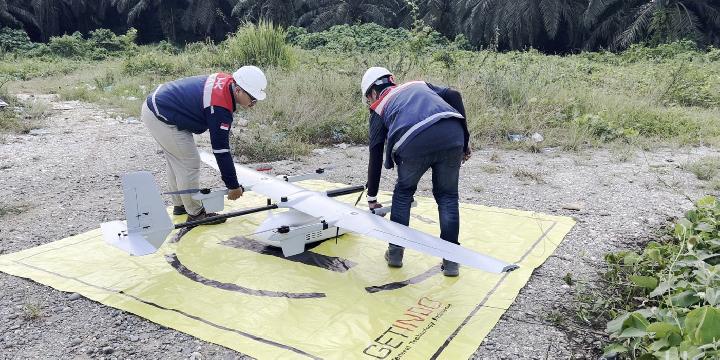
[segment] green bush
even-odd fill
[[[720,228],[720,204],[715,197],[709,196],[697,201],[694,208],[675,224],[672,241],[664,243],[650,242],[641,253],[627,251],[607,255],[606,260],[610,269],[606,275],[610,284],[617,284],[626,289],[623,295],[632,302],[624,304],[627,310],[607,323],[607,331],[614,341],[605,348],[605,356],[616,356],[622,359],[717,359],[720,355]]]
[[[454,47],[460,50],[465,50],[469,51],[471,50],[475,50],[475,48],[470,42],[468,38],[463,34],[458,34],[453,41],[452,44]]]
[[[701,55],[696,43],[689,40],[683,40],[659,45],[652,48],[642,44],[634,44],[620,54],[620,56],[623,61],[631,63],[643,60],[652,60],[654,61],[672,59],[680,57],[691,57]]]
[[[671,78],[666,90],[662,95],[662,100],[672,105],[692,106],[711,107],[720,105],[720,94],[718,94],[717,80],[708,76],[708,70],[701,65],[687,65],[683,63],[671,74]]]
[[[150,74],[164,76],[179,76],[187,73],[190,65],[186,62],[184,57],[177,58],[165,56],[151,52],[146,52],[133,57],[126,58],[123,63],[123,72],[128,75],[133,76],[144,74]]]
[[[113,54],[123,53],[136,49],[135,42],[137,31],[131,28],[126,34],[118,36],[108,29],[98,29],[90,32],[88,39],[83,38],[82,33],[76,32],[71,35],[64,35],[60,37],[51,37],[48,45],[51,53],[64,58],[78,58],[94,60],[102,60]]]
[[[585,114],[573,120],[578,126],[587,129],[589,133],[604,142],[609,142],[620,139],[631,139],[638,136],[638,131],[631,127],[626,127],[611,120],[605,118],[599,114]]]
[[[181,53],[182,49],[169,42],[165,40],[161,40],[157,45],[157,49],[162,52],[171,55],[176,55],[180,53]]]
[[[306,28],[300,27],[291,26],[286,29],[286,42],[289,44],[294,45],[298,45],[298,38],[301,36],[307,35],[308,33]]]
[[[239,29],[235,34],[227,39],[222,45],[224,52],[222,55],[224,60],[219,62],[225,66],[234,69],[244,65],[255,65],[261,67],[276,66],[284,68],[290,68],[296,61],[292,48],[286,42],[286,35],[285,30],[268,22],[261,22],[256,25],[248,24]]]
[[[131,28],[126,34],[118,36],[108,29],[98,29],[90,32],[86,40],[81,33],[76,32],[71,35],[65,35],[57,37],[51,37],[47,45],[39,43],[33,43],[24,31],[5,28],[1,28],[0,33],[0,52],[9,52],[23,55],[29,57],[39,57],[47,55],[53,55],[65,58],[97,60],[101,60],[111,55],[135,50],[136,46],[135,42],[137,31]]]
[[[336,25],[325,31],[312,33],[307,33],[304,29],[290,28],[288,39],[292,44],[308,50],[319,49],[341,52],[386,52],[406,48],[409,44],[422,49],[435,46],[447,46],[450,42],[445,37],[429,28],[424,29],[417,35],[407,29],[399,28],[395,29],[383,27],[372,22],[359,25]],[[456,46],[466,48],[469,44],[466,38],[459,37]]]
[[[126,52],[135,49],[136,45],[135,43],[137,36],[137,30],[131,28],[123,35],[118,36],[110,30],[106,29],[99,29],[90,32],[90,35],[87,41],[95,48],[103,49],[110,53]]]
[[[15,52],[26,53],[39,45],[30,41],[28,34],[24,30],[18,29],[13,29],[5,27],[0,28],[0,52]]]
[[[51,37],[49,43],[49,47],[52,53],[61,57],[74,58],[79,58],[86,57],[90,49],[87,45],[80,32],[76,32],[71,35],[64,35],[60,37]]]

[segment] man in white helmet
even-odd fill
[[[258,100],[265,100],[267,80],[262,70],[254,66],[243,66],[232,74],[220,73],[190,77],[159,85],[142,105],[141,118],[163,150],[167,163],[167,174],[170,191],[199,188],[200,157],[192,135],[209,131],[212,148],[218,164],[223,182],[228,189],[227,199],[234,200],[242,196],[243,190],[238,182],[229,145],[229,135],[234,113],[238,105],[245,109],[252,108]],[[200,201],[194,199],[189,195],[173,195],[172,200],[174,206],[173,213],[177,215],[188,214],[188,221],[200,220],[217,214],[206,213]],[[224,219],[213,224],[222,223]]]
[[[428,169],[432,169],[433,194],[438,206],[441,231],[440,238],[458,244],[459,222],[458,185],[460,164],[470,157],[469,135],[462,98],[458,91],[420,81],[413,81],[397,86],[393,74],[387,69],[380,67],[372,67],[365,72],[361,82],[361,90],[370,109],[369,130],[369,157],[367,190],[368,206],[372,209],[382,207],[376,197],[378,190],[383,159],[383,149],[385,148],[385,167],[389,169],[397,165],[398,178],[393,191],[391,220],[407,226],[409,222],[410,208],[419,180]],[[389,267],[402,267],[404,248],[391,244],[384,255]],[[442,269],[445,276],[459,276],[459,267],[457,263],[443,259]]]

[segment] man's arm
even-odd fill
[[[240,188],[237,177],[229,145],[229,134],[233,119],[231,112],[221,107],[215,106],[206,109],[206,117],[208,120],[208,125],[213,153],[215,156],[222,179],[228,189],[231,190]],[[234,200],[243,193],[231,195],[229,191],[228,198]]]
[[[372,204],[376,201],[376,197],[379,189],[379,185],[382,168],[384,145],[387,132],[381,117],[374,112],[372,112],[369,121],[369,160],[368,165],[367,190],[368,200],[372,208],[376,208]]]

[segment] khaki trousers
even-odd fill
[[[181,131],[174,125],[167,124],[159,120],[148,107],[147,103],[143,103],[141,111],[141,119],[162,149],[167,163],[167,179],[170,191],[199,188],[200,157],[192,133],[188,131]],[[184,205],[188,214],[197,216],[202,210],[202,202],[192,199],[191,194],[184,195],[172,195],[173,205],[177,206]]]

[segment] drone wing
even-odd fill
[[[394,222],[329,197],[324,193],[312,191],[274,177],[266,175],[245,167],[235,164],[238,180],[246,189],[274,199],[279,207],[290,208],[325,221],[329,225],[334,226],[386,242],[416,250],[426,254],[439,257],[468,266],[495,273],[508,272],[516,269],[517,265],[511,264],[446,241],[431,235]],[[201,152],[201,159],[213,168],[218,169],[214,156],[206,152]]]
[[[328,224],[386,242],[416,250],[426,254],[436,256],[468,266],[495,273],[507,272],[517,269],[518,266],[474,251],[434,236],[394,222],[348,204],[326,197],[321,193],[308,191],[308,192],[291,196],[286,204],[282,205],[325,220]]]

